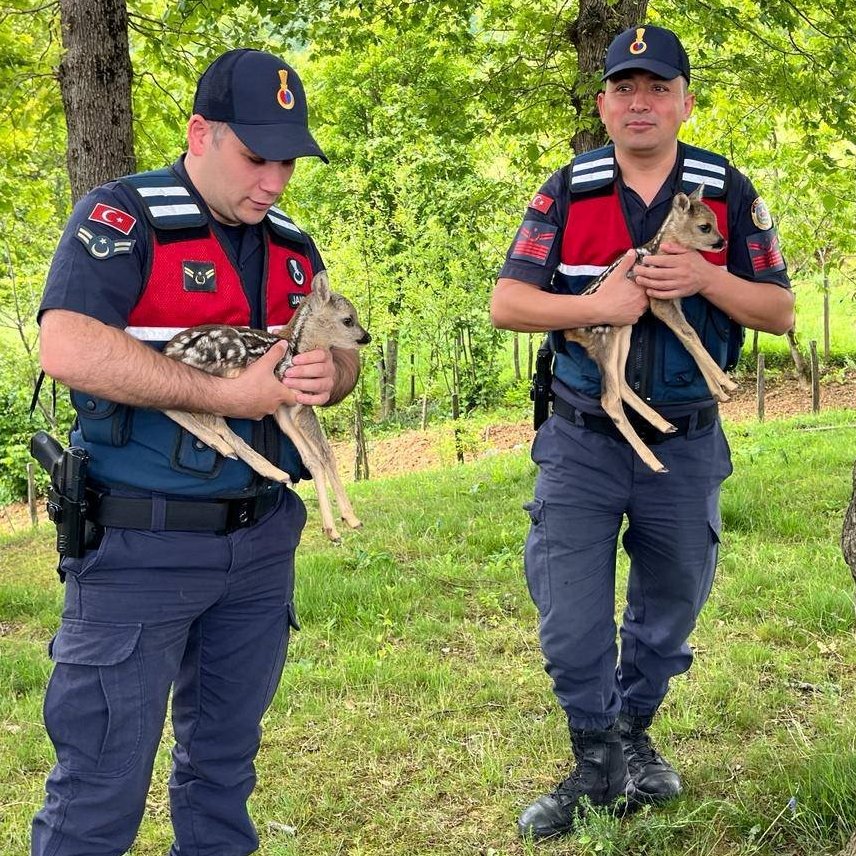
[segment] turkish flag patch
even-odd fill
[[[538,193],[533,198],[528,207],[538,211],[543,214],[547,214],[554,202],[554,199],[542,193]]]
[[[747,237],[747,246],[751,260],[754,273],[759,274],[784,270],[785,264],[779,245],[778,236],[774,229],[756,233]]]
[[[89,220],[105,224],[126,235],[130,233],[137,221],[135,217],[121,210],[102,203],[97,203],[89,216]]]
[[[557,233],[556,227],[539,221],[526,220],[521,226],[517,234],[509,258],[532,262],[545,266]]]

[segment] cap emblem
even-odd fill
[[[279,69],[280,87],[277,93],[277,101],[282,108],[288,110],[292,109],[295,104],[295,99],[293,93],[288,89],[287,84],[288,71],[285,69]]]
[[[637,55],[644,53],[648,47],[644,40],[645,28],[638,28],[636,31],[636,38],[629,48],[630,54]]]

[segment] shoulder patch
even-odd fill
[[[757,197],[753,202],[751,208],[751,218],[753,223],[758,229],[765,230],[769,230],[773,225],[773,221],[772,216],[765,202],[761,197]]]
[[[529,204],[528,207],[538,211],[543,214],[547,214],[554,203],[555,199],[542,193],[537,193]]]
[[[90,254],[97,260],[108,259],[121,254],[130,254],[136,242],[134,239],[120,239],[116,240],[104,235],[97,235],[81,224],[77,231],[75,237],[82,242]]]
[[[766,273],[778,272],[785,269],[785,263],[779,246],[778,233],[772,229],[767,230],[750,235],[746,239],[747,248],[751,259],[753,270],[756,275]]]
[[[519,229],[515,238],[510,255],[511,259],[522,260],[545,266],[558,231],[555,226],[535,220],[525,220]]]
[[[103,203],[97,203],[94,207],[88,218],[89,220],[107,225],[126,235],[130,233],[137,221],[135,217],[128,213],[119,209]]]

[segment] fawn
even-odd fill
[[[643,442],[627,418],[622,405],[622,400],[662,433],[673,433],[675,428],[633,392],[626,380],[625,367],[631,340],[631,326],[597,326],[564,330],[565,339],[582,345],[600,370],[602,382],[601,406],[643,461],[655,472],[667,472],[666,468]],[[693,250],[720,251],[726,244],[717,228],[715,214],[701,199],[703,190],[701,185],[690,196],[680,192],[674,197],[670,211],[657,234],[648,242],[636,250],[638,263],[644,256],[656,253],[663,242],[673,242]],[[713,397],[718,401],[728,401],[728,392],[736,389],[737,384],[729,378],[705,349],[695,331],[686,320],[679,299],[662,300],[650,298],[650,311],[670,328],[695,359]],[[620,256],[586,289],[586,294],[593,293],[620,262]],[[632,269],[627,276],[634,277]]]
[[[221,377],[235,377],[283,338],[289,343],[289,351],[275,367],[275,375],[281,379],[295,354],[321,347],[355,348],[369,344],[372,336],[358,323],[356,310],[346,298],[330,291],[327,273],[321,270],[312,280],[310,293],[301,303],[289,323],[275,333],[244,327],[224,325],[200,325],[180,332],[169,341],[163,351],[164,355]],[[332,486],[342,518],[353,529],[362,525],[355,515],[339,477],[333,452],[312,407],[297,404],[292,406],[281,405],[273,415],[281,431],[291,439],[311,474],[318,498],[324,533],[336,544],[341,540],[335,525],[327,490],[327,481]],[[199,439],[224,456],[244,460],[253,470],[268,478],[288,485],[291,481],[289,475],[275,466],[230,429],[224,417],[169,409],[163,412]]]

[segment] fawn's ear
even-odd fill
[[[704,183],[702,183],[690,194],[689,198],[693,200],[701,200],[703,196],[704,187]]]
[[[321,270],[313,277],[310,288],[312,292],[317,294],[320,299],[325,302],[330,299],[330,289],[328,276],[326,270]]]
[[[673,210],[683,213],[689,212],[691,206],[690,197],[683,193],[679,193],[675,195],[672,205]]]

